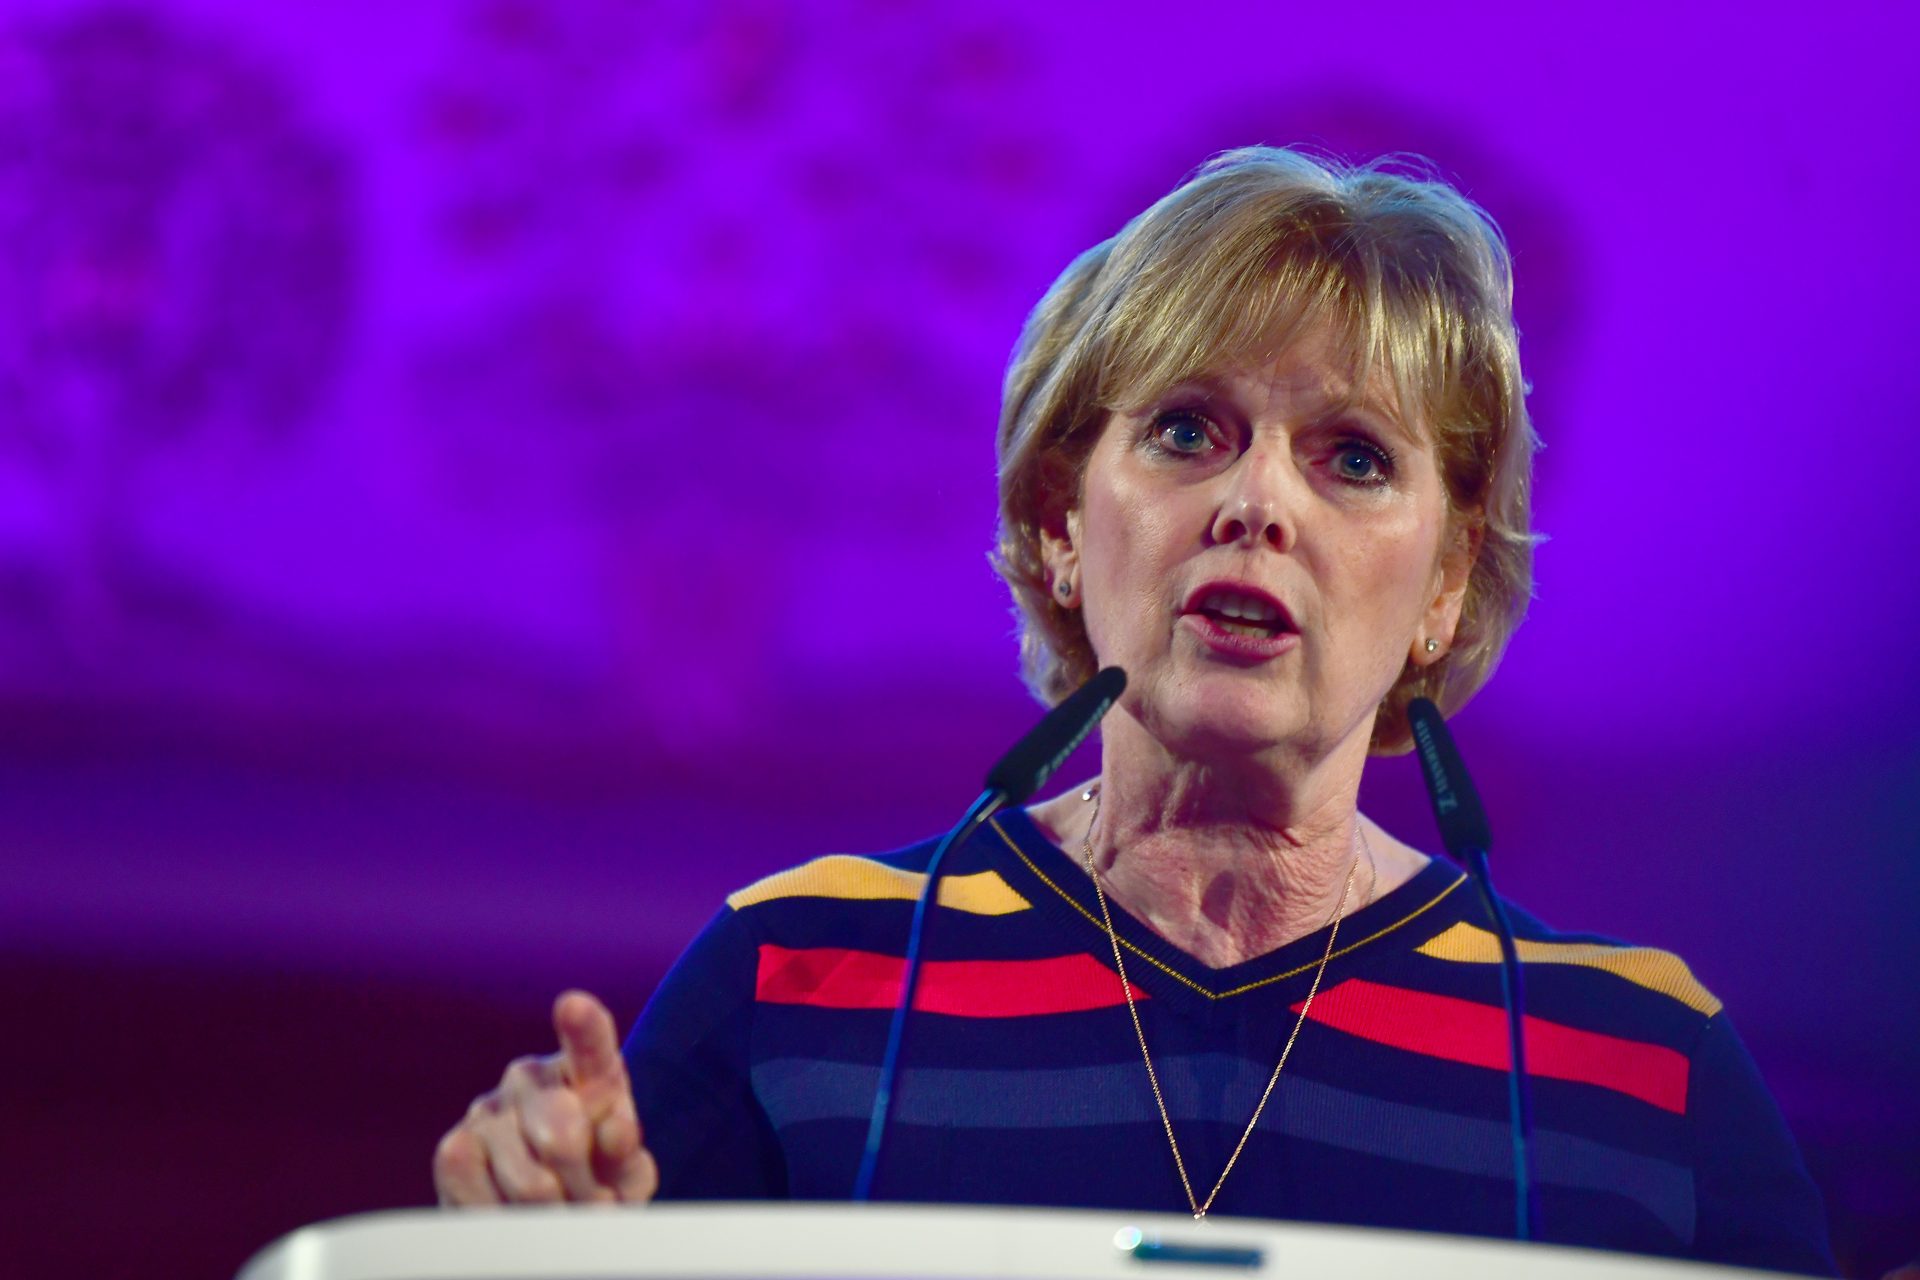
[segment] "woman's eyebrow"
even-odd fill
[[[1141,416],[1165,409],[1173,402],[1185,400],[1196,400],[1210,407],[1219,402],[1236,400],[1231,387],[1223,380],[1215,376],[1202,374],[1186,378],[1148,390],[1135,398],[1133,403],[1120,408],[1119,412],[1132,416]]]
[[[1341,413],[1359,419],[1369,425],[1404,436],[1409,442],[1424,443],[1426,437],[1407,418],[1397,404],[1385,403],[1372,399],[1357,401],[1350,401],[1342,408]]]
[[[1227,379],[1215,374],[1201,373],[1182,379],[1168,387],[1158,399],[1168,399],[1189,396],[1201,399],[1210,403],[1221,400],[1235,399],[1234,391]]]
[[[1416,420],[1419,415],[1406,413],[1397,387],[1389,379],[1383,380],[1377,368],[1366,386],[1357,393],[1351,381],[1330,379],[1327,385],[1327,418],[1351,417],[1368,426],[1397,435],[1411,445],[1424,448],[1429,442],[1429,433],[1421,429]]]

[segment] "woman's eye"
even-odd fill
[[[1359,485],[1383,485],[1392,475],[1392,459],[1384,450],[1375,445],[1359,442],[1346,442],[1339,447],[1334,458],[1334,467],[1340,479]]]
[[[1154,420],[1152,436],[1155,442],[1168,451],[1176,454],[1193,455],[1206,451],[1212,443],[1210,424],[1206,418],[1192,412],[1176,411],[1160,415]]]

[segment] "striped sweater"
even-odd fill
[[[949,854],[923,945],[923,966],[875,1198],[1171,1211],[1187,1208],[1089,880],[1022,812],[1008,812]],[[1669,953],[1555,932],[1513,909],[1529,1004],[1526,1029],[1544,1238],[1559,1242],[1832,1274],[1821,1206],[1776,1108],[1716,999]],[[626,1045],[636,1098],[666,1198],[840,1198],[851,1193],[899,979],[908,922],[933,843],[877,858],[826,856],[737,892],[661,983]],[[1462,871],[1438,859],[1410,881],[1348,917],[1290,1060],[1212,1212],[1498,1236],[1510,1234],[1513,1217],[1506,1044],[1496,940]],[[1115,923],[1165,1103],[1198,1195],[1213,1185],[1251,1116],[1327,945],[1324,931],[1229,969],[1209,969],[1115,908]]]

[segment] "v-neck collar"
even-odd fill
[[[1290,1003],[1304,995],[1326,951],[1328,928],[1318,929],[1276,950],[1225,968],[1213,968],[1174,946],[1110,899],[1115,933],[1128,961],[1128,977],[1156,997],[1205,1015],[1247,997],[1281,998]],[[1001,875],[1038,908],[1051,913],[1103,963],[1111,963],[1111,946],[1093,887],[1082,865],[1043,835],[1024,810],[1009,810],[995,817],[980,838]],[[1418,923],[1422,937],[1447,927],[1471,897],[1461,892],[1468,876],[1452,863],[1436,858],[1407,882],[1343,920],[1329,966],[1331,974],[1348,958]]]

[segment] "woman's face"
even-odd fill
[[[1437,461],[1423,424],[1401,418],[1384,370],[1360,398],[1349,395],[1349,363],[1325,326],[1309,325],[1274,363],[1184,385],[1137,411],[1111,414],[1088,462],[1079,503],[1043,541],[1053,581],[1071,576],[1097,660],[1128,670],[1127,708],[1168,748],[1190,758],[1281,748],[1316,760],[1344,746],[1365,752],[1376,709],[1409,660],[1424,664],[1443,656],[1452,640],[1473,555],[1471,539],[1451,528]]]

